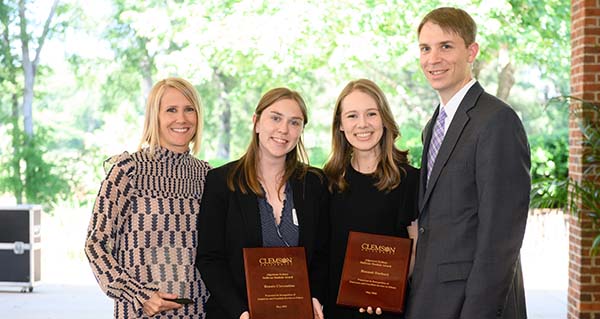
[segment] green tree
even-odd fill
[[[96,39],[99,48],[109,48],[110,54],[93,57],[69,53],[78,88],[94,98],[74,110],[72,123],[80,150],[95,148],[103,157],[112,145],[138,138],[145,96],[152,81],[168,76],[183,76],[196,85],[204,105],[205,129],[201,157],[220,164],[243,153],[249,140],[252,112],[261,94],[275,86],[288,86],[301,92],[306,99],[309,110],[309,124],[304,135],[313,163],[322,164],[329,151],[331,114],[337,94],[349,80],[362,77],[370,78],[382,87],[389,100],[403,135],[399,147],[411,149],[413,163],[419,163],[421,149],[420,131],[437,103],[435,91],[430,88],[419,69],[416,27],[422,16],[437,6],[446,5],[448,1],[410,2],[396,0],[384,1],[260,1],[243,0],[231,1],[152,1],[114,0],[105,4],[109,8],[102,16],[88,10],[88,5],[80,5],[81,14],[70,25]],[[562,126],[538,106],[551,96],[568,91],[568,27],[569,3],[563,0],[527,1],[498,1],[460,0],[451,4],[464,8],[473,15],[480,28],[478,39],[482,49],[474,72],[487,89],[508,100],[522,116],[530,134],[550,133],[554,126]],[[126,125],[118,139],[114,136],[115,122]],[[108,26],[98,31],[97,25]]]
[[[60,196],[68,193],[68,184],[61,176],[58,170],[60,166],[48,161],[44,157],[46,151],[48,133],[42,126],[35,132],[33,123],[34,87],[39,69],[39,64],[43,46],[52,29],[59,26],[52,24],[58,5],[57,0],[53,2],[41,24],[41,30],[29,30],[31,24],[39,25],[39,21],[29,20],[26,1],[21,0],[16,3],[8,1],[0,1],[0,19],[2,23],[1,59],[4,62],[1,69],[1,86],[7,89],[2,95],[1,102],[10,104],[10,116],[3,118],[3,123],[10,127],[11,145],[11,152],[2,154],[2,174],[0,174],[0,189],[6,192],[11,192],[15,197],[17,203],[22,203],[24,199],[32,203],[39,203],[51,206]],[[36,31],[40,34],[35,36]],[[13,33],[15,29],[19,31]]]
[[[4,164],[5,172],[1,185],[3,190],[12,192],[19,203],[22,203],[24,185],[21,176],[21,167],[20,158],[16,155],[21,153],[21,130],[19,124],[20,115],[19,100],[18,69],[16,62],[18,58],[11,49],[12,36],[9,31],[9,27],[16,18],[16,9],[11,4],[6,1],[0,1],[0,20],[2,24],[2,40],[0,44],[2,63],[0,83],[4,93],[2,96],[2,104],[10,104],[10,113],[3,114],[2,119],[2,123],[11,127],[10,132],[13,158]]]

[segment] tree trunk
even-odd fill
[[[138,42],[140,45],[140,49],[144,52],[144,57],[140,63],[141,73],[143,78],[142,81],[142,86],[144,97],[147,97],[154,83],[153,80],[153,73],[154,59],[149,53],[147,49],[146,44],[148,43],[148,39],[144,37],[145,38],[138,38]]]
[[[21,140],[21,133],[19,127],[19,110],[18,95],[13,92],[11,101],[12,113],[12,136],[13,158],[11,164],[13,173],[11,177],[12,183],[13,194],[15,197],[17,204],[23,204],[23,182],[21,176],[21,147],[22,149]]]
[[[231,129],[231,105],[225,97],[223,92],[219,100],[223,103],[222,105],[224,106],[220,117],[221,123],[221,131],[217,153],[217,157],[223,159],[229,159],[230,155]]]
[[[231,104],[227,97],[229,90],[226,76],[220,73],[215,67],[213,70],[213,78],[218,86],[218,92],[220,92],[217,105],[221,105],[221,112],[219,116],[220,121],[219,124],[219,136],[217,148],[217,158],[222,159],[229,159],[230,155],[231,129]]]
[[[143,79],[142,81],[143,91],[144,96],[147,98],[153,85],[152,73],[153,72],[142,69],[142,73]]]
[[[485,63],[479,60],[475,60],[473,64],[472,71],[472,72],[474,79],[478,80],[480,75],[481,70],[485,67]]]
[[[29,51],[29,36],[27,32],[27,21],[25,15],[25,0],[20,0],[19,5],[20,33],[22,56],[22,64],[24,75],[24,83],[23,102],[22,107],[23,111],[24,129],[26,136],[33,137],[32,105],[33,98],[34,72],[34,68],[33,61],[31,61]]]
[[[22,63],[24,80],[22,110],[23,114],[24,132],[24,136],[19,135],[22,149],[20,158],[15,158],[14,161],[20,162],[13,165],[20,170],[14,174],[22,181],[23,188],[15,192],[18,201],[22,200],[23,193],[29,198],[28,193],[29,185],[35,183],[34,180],[36,176],[34,164],[29,156],[23,155],[30,151],[34,147],[33,112],[32,106],[34,95],[34,87],[36,71],[40,60],[41,51],[50,28],[50,24],[56,10],[59,0],[55,0],[46,19],[42,33],[38,39],[33,60],[31,58],[29,44],[31,39],[27,31],[27,23],[25,1],[20,0],[18,5],[20,34],[22,57]],[[25,173],[23,178],[21,171],[21,160],[25,162]]]
[[[44,29],[37,42],[37,46],[34,59],[31,61],[29,49],[29,42],[30,38],[27,32],[27,22],[25,12],[25,0],[19,0],[20,33],[22,54],[22,61],[24,76],[24,82],[23,103],[22,107],[23,111],[24,131],[27,137],[26,141],[33,139],[33,127],[32,106],[34,94],[34,87],[36,70],[39,63],[40,55],[45,40],[48,34],[51,20],[52,20],[58,4],[58,0],[55,0],[51,8],[48,16],[44,24]]]
[[[506,102],[510,94],[510,91],[515,82],[514,74],[514,70],[512,66],[511,62],[508,62],[502,69],[498,77],[498,87],[496,95],[498,98]]]
[[[22,143],[21,139],[22,135],[19,126],[20,121],[19,100],[17,77],[18,70],[15,66],[14,59],[11,50],[11,40],[8,26],[10,22],[10,18],[8,13],[8,9],[2,0],[0,2],[3,11],[0,17],[1,22],[5,27],[2,33],[2,55],[4,59],[7,72],[6,76],[0,80],[9,82],[12,86],[11,98],[10,102],[11,106],[11,142],[13,155],[8,167],[10,184],[10,189],[14,196],[17,204],[22,204],[23,200],[23,182],[21,176],[21,156]]]

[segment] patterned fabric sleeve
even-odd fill
[[[118,247],[114,247],[119,233],[130,209],[130,194],[133,190],[129,182],[131,176],[135,171],[135,164],[127,153],[124,153],[112,167],[106,178],[102,183],[94,205],[92,216],[88,230],[85,246],[85,252],[95,276],[102,290],[110,297],[116,299],[124,299],[135,305],[137,312],[141,314],[142,304],[147,301],[158,288],[153,286],[145,285],[132,278],[117,261]]]

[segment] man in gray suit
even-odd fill
[[[426,15],[418,28],[421,67],[429,83],[439,93],[440,103],[423,132],[424,144],[419,195],[419,225],[416,257],[407,311],[407,319],[441,319],[526,318],[525,300],[519,256],[527,219],[530,187],[530,153],[525,131],[519,118],[510,106],[486,92],[472,76],[471,68],[480,48],[475,40],[476,26],[469,14],[457,8],[438,8]]]

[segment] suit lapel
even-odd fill
[[[250,192],[246,194],[236,191],[236,195],[238,199],[241,210],[241,214],[244,222],[244,227],[246,234],[247,243],[252,247],[262,247],[262,229],[260,219],[257,196],[253,193]]]
[[[419,202],[419,210],[422,214],[423,209],[429,198],[441,173],[442,169],[445,165],[453,151],[461,135],[464,128],[469,121],[468,111],[475,106],[477,100],[483,91],[483,89],[477,81],[469,90],[461,102],[445,135],[432,170],[429,181],[425,187],[422,198]],[[431,127],[428,131],[427,149],[428,149],[431,137]],[[427,154],[424,149],[422,165],[427,161]],[[425,179],[420,180],[426,184],[426,171],[425,174]]]
[[[423,200],[426,189],[427,173],[427,156],[429,149],[433,128],[432,122],[434,124],[439,112],[439,104],[433,116],[426,125],[423,132],[423,139],[422,137],[424,147],[423,150],[421,162],[421,170],[419,186],[419,194],[418,198],[419,208],[419,212],[422,205]]]

